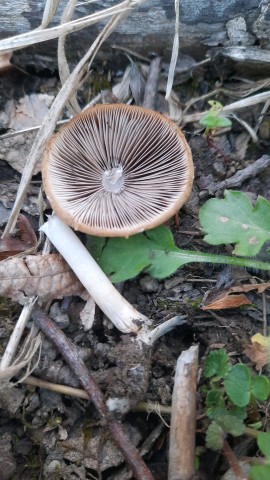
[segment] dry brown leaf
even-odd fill
[[[259,294],[260,293],[263,293],[266,289],[270,288],[270,282],[265,282],[267,283],[251,284],[250,286],[250,284],[234,286],[230,288],[230,291],[235,293],[238,292],[248,292],[253,290],[257,290]]]
[[[202,306],[203,311],[204,310],[215,310],[231,308],[237,308],[244,305],[251,305],[252,303],[244,294],[236,295],[227,294],[227,292],[223,292],[224,295],[220,298],[218,298],[210,303]]]
[[[236,308],[245,305],[251,305],[252,303],[243,293],[251,291],[256,289],[258,293],[262,293],[268,288],[270,288],[270,282],[265,282],[267,283],[237,285],[225,290],[221,291],[217,289],[212,289],[207,292],[204,297],[202,304],[202,310],[214,310],[230,308]]]
[[[263,367],[268,364],[270,360],[269,349],[269,348],[256,342],[255,342],[251,345],[249,345],[245,348],[244,353],[249,359],[255,363],[255,367],[258,371],[259,370]]]
[[[20,258],[16,257],[0,262],[0,296],[6,296],[14,301],[16,301],[23,305],[27,302],[27,297],[38,295],[40,299],[45,300],[60,298],[64,296],[79,295],[84,291],[84,288],[68,265],[59,254],[48,254],[43,256],[35,255],[30,255]]]
[[[29,249],[37,246],[37,238],[35,233],[29,221],[23,214],[19,214],[17,224],[18,222],[19,234],[20,238],[9,236],[4,239],[0,239],[0,260],[6,259],[11,256],[25,251]]]

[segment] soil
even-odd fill
[[[120,407],[116,414],[138,448],[149,439],[144,458],[156,480],[167,480],[169,433],[170,416],[154,411],[138,411],[138,402],[154,402],[163,406],[170,406],[171,402],[175,368],[179,355],[193,344],[198,344],[200,353],[197,397],[198,413],[196,443],[200,450],[200,468],[196,475],[197,479],[219,480],[229,468],[222,454],[205,448],[205,437],[208,421],[204,414],[204,379],[201,374],[205,357],[211,350],[225,347],[233,363],[240,361],[253,365],[243,352],[252,335],[263,330],[263,297],[255,292],[247,294],[253,303],[250,307],[225,310],[202,310],[204,295],[223,278],[223,285],[236,284],[239,280],[255,274],[260,278],[265,278],[265,273],[208,264],[191,264],[180,269],[172,276],[161,281],[149,277],[146,273],[120,286],[124,297],[157,325],[176,315],[186,315],[186,322],[157,340],[152,348],[134,350],[132,339],[116,330],[98,309],[92,329],[85,332],[79,314],[85,303],[79,296],[58,301],[57,324],[78,348],[87,366],[107,398],[125,400],[124,412]],[[16,382],[21,373],[1,389],[0,406],[0,480],[59,479],[101,479],[112,480],[132,478],[119,452],[91,402]],[[246,130],[234,119],[232,129],[214,138],[212,146],[198,124],[185,125],[184,130],[192,151],[195,168],[195,179],[191,197],[179,214],[179,220],[172,219],[170,225],[177,246],[184,249],[225,254],[231,253],[232,247],[211,247],[204,242],[198,219],[198,210],[210,196],[206,186],[213,181],[221,182],[270,151],[269,135],[259,128],[257,144],[249,142],[244,155],[240,154],[239,145],[240,137]],[[26,66],[25,73],[13,68],[1,74],[2,110],[10,99],[16,102],[25,94],[40,93],[55,94],[60,82],[55,73],[28,71]],[[67,366],[58,351],[44,337],[40,355],[32,375],[44,380],[79,388],[79,381]],[[204,67],[176,89],[182,105],[188,100],[213,90],[221,78],[217,70]],[[0,218],[3,228],[12,207],[21,175],[5,161],[1,159]],[[22,307],[2,296],[0,304],[0,355],[4,351]],[[263,172],[243,182],[237,189],[248,193],[253,200],[260,194],[270,201],[269,186],[270,167]],[[22,211],[37,232],[39,210],[38,195],[42,177],[38,173],[33,179]],[[95,74],[95,86],[89,82],[80,93],[79,101],[83,104],[96,87],[96,79],[99,75],[103,84],[107,78],[107,72],[100,72],[97,66]],[[234,448],[240,450],[243,457],[256,451],[254,440],[245,440],[234,441]],[[241,111],[241,118],[254,126],[261,112],[261,105]],[[222,81],[225,89],[244,85],[241,78],[235,79],[232,72],[223,73]],[[266,406],[261,405],[261,417],[266,428],[269,423]],[[200,111],[208,108],[206,101],[201,101],[190,111]],[[110,69],[111,84],[122,74]],[[9,131],[2,118],[1,134]],[[218,100],[224,104],[230,100],[220,94]],[[216,192],[215,197],[223,196],[223,190]],[[266,292],[265,299],[267,304],[270,298]],[[25,336],[32,325],[30,320]]]

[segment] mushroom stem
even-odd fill
[[[144,323],[150,325],[150,320],[139,312],[123,298],[97,264],[88,251],[82,244],[74,232],[61,220],[56,215],[52,215],[49,219],[40,229],[45,233],[52,243],[65,259],[94,300],[104,313],[121,332],[128,333],[135,333],[139,331]]]

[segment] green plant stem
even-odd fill
[[[178,259],[180,254],[183,261],[182,264],[186,263],[199,262],[204,263],[225,264],[246,267],[252,268],[260,270],[270,270],[270,263],[256,260],[250,258],[242,257],[236,257],[224,255],[211,254],[192,251],[180,250],[177,252],[170,252],[170,256],[173,256],[175,254],[176,259]]]
[[[258,438],[258,436],[261,432],[262,431],[256,430],[254,429],[249,427],[245,427],[245,429],[244,433],[249,436],[254,438]]]

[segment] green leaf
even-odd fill
[[[254,207],[247,195],[241,192],[227,190],[224,194],[225,199],[212,199],[206,202],[200,210],[199,215],[200,222],[203,230],[206,234],[204,240],[210,244],[214,245],[236,243],[234,253],[243,256],[255,256],[260,250],[265,241],[270,239],[270,204],[264,197],[258,197],[257,201]]]
[[[222,449],[224,441],[225,436],[223,431],[221,427],[214,420],[209,426],[206,433],[206,447],[216,451]]]
[[[106,238],[103,237],[87,236],[86,248],[89,250],[96,261],[99,262],[102,254],[102,251],[106,243]]]
[[[204,369],[203,371],[205,378],[213,377],[217,377],[217,379],[224,378],[228,372],[230,368],[230,364],[228,355],[224,349],[218,349],[220,350],[215,350],[209,353],[210,354],[206,357]]]
[[[245,426],[242,419],[230,414],[230,413],[226,412],[222,412],[221,408],[219,413],[217,408],[215,415],[214,420],[222,427],[223,431],[230,434],[234,436],[242,436],[245,430]]]
[[[212,412],[212,417],[215,422],[219,424],[224,432],[232,434],[234,436],[239,436],[243,434],[245,430],[245,426],[243,422],[243,419],[238,416],[234,415],[224,407],[216,407]]]
[[[224,380],[224,384],[226,392],[232,402],[239,407],[243,407],[248,405],[250,399],[251,391],[251,374],[247,366],[242,364],[238,364],[233,366]]]
[[[254,465],[256,466],[252,466],[250,470],[249,475],[250,480],[269,480],[270,476],[270,466],[266,465]]]
[[[247,415],[246,408],[244,407],[239,407],[235,405],[233,405],[231,409],[230,407],[230,414],[238,418],[243,420],[246,419]]]
[[[203,115],[199,122],[201,125],[206,127],[209,129],[213,129],[223,127],[229,127],[233,124],[232,123],[229,119],[215,111],[210,111]]]
[[[270,386],[269,379],[265,376],[261,375],[257,375],[251,378],[251,393],[256,399],[261,400],[263,401],[267,399],[270,393]]]
[[[263,454],[264,454],[266,458],[270,461],[270,432],[264,433],[266,432],[260,432],[257,439],[258,446]]]
[[[265,270],[270,270],[270,263],[263,262],[245,258],[241,258],[203,253],[179,249],[175,246],[172,235],[169,229],[163,225],[155,229],[127,238],[110,238],[106,240],[94,237],[90,237],[87,242],[87,247],[105,273],[110,276],[112,282],[116,283],[133,278],[139,274],[142,270],[146,270],[149,274],[156,278],[162,279],[172,274],[180,267],[189,263],[205,263],[226,264],[243,266]]]
[[[206,413],[208,417],[213,418],[214,418],[217,407],[224,407],[225,404],[223,392],[219,389],[220,390],[214,389],[207,391],[206,402]]]

